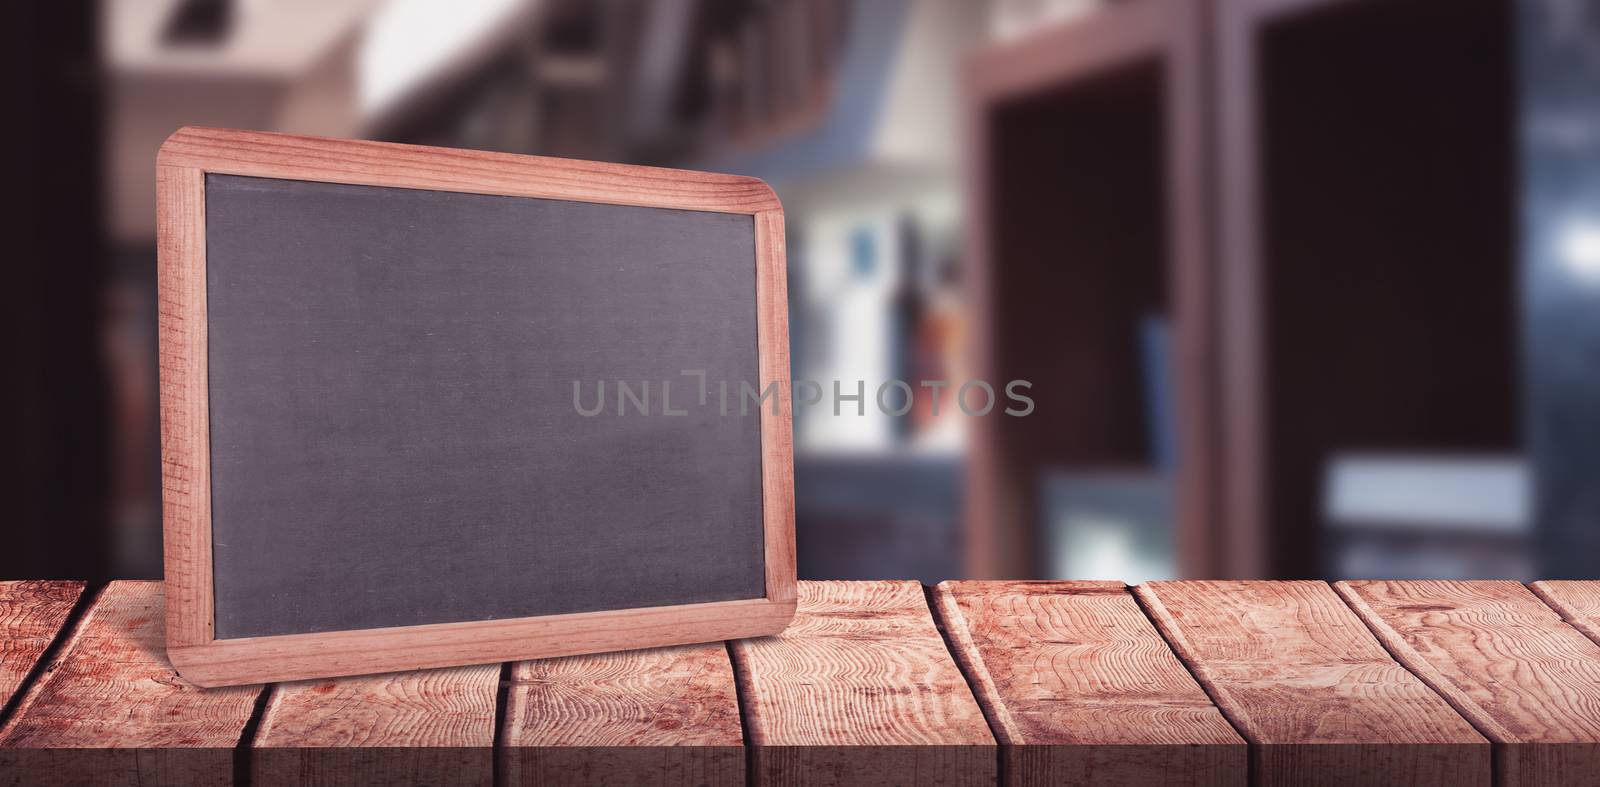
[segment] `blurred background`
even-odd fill
[[[923,389],[906,418],[812,406],[797,414],[797,522],[801,577],[854,578],[1479,577],[1600,577],[1600,0],[457,0],[20,0],[0,10],[8,67],[7,162],[11,372],[4,411],[13,461],[0,576],[67,578],[161,576],[154,199],[155,149],[179,125],[200,124],[708,169],[761,176],[787,207],[793,375],[825,381],[1031,381],[1032,416],[968,418],[946,401],[936,417]]]

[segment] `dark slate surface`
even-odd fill
[[[207,259],[216,634],[225,638],[475,620],[759,597],[764,594],[758,418],[719,415],[715,381],[757,381],[753,226],[750,216],[211,175],[207,179]],[[619,378],[638,390],[649,380],[649,415],[617,415]],[[574,380],[590,408],[603,379],[608,405],[602,414],[584,418],[574,406]],[[680,372],[701,368],[712,383],[706,406],[699,405],[699,379]],[[670,382],[670,406],[686,415],[662,416],[662,381]]]

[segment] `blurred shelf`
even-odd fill
[[[1327,466],[1323,498],[1323,518],[1329,528],[1339,530],[1403,530],[1421,532],[1446,532],[1520,536],[1527,534],[1531,525],[1532,497],[1529,469],[1526,460],[1519,456],[1468,455],[1356,454],[1335,455]]]
[[[1514,68],[1510,0],[1295,0],[1291,2],[1225,0],[1217,5],[1217,125],[1222,397],[1227,486],[1222,516],[1235,530],[1238,576],[1311,577],[1326,566],[1317,530],[1326,462],[1349,450],[1516,453],[1520,450],[1518,365]]]
[[[1129,584],[1175,578],[1177,571],[1173,532],[1172,479],[1167,473],[1151,468],[1132,467],[1128,468],[1076,468],[1069,471],[1047,470],[1040,476],[1043,514],[1041,545],[1046,556],[1045,577],[1082,580],[1119,580]]]
[[[795,470],[798,567],[802,579],[838,578],[856,580],[914,578],[930,584],[961,576],[962,531],[960,527],[962,461],[956,456],[866,452],[858,453],[797,456]]]
[[[1199,4],[1151,0],[1116,4],[979,53],[967,65],[966,80],[971,169],[966,287],[974,306],[974,376],[1000,385],[1010,379],[1030,380],[1037,410],[1027,418],[977,418],[972,425],[967,524],[971,577],[1036,577],[1045,569],[1040,542],[1044,473],[1107,466],[1152,466],[1158,462],[1159,429],[1175,430],[1176,536],[1185,574],[1212,573],[1209,459],[1209,373],[1205,352],[1210,343],[1208,248],[1205,225],[1202,27]],[[1170,326],[1168,349],[1155,363],[1142,362],[1142,335],[1152,318]],[[1148,391],[1152,371],[1167,379],[1173,427],[1151,416]]]
[[[857,0],[853,2],[806,0],[827,7],[832,32],[827,45],[836,62],[815,87],[776,91],[777,96],[792,95],[782,113],[754,112],[754,122],[725,124],[725,132],[708,134],[693,168],[735,172],[763,178],[779,188],[813,191],[838,181],[830,190],[847,196],[863,171],[943,180],[953,188],[958,156],[956,128],[960,118],[957,64],[951,53],[964,52],[981,39],[983,10],[981,3],[917,2],[910,0]],[[736,108],[727,113],[735,119],[753,114]],[[755,67],[742,70],[741,78],[761,72]],[[774,39],[781,41],[794,34],[786,29]]]
[[[1327,464],[1322,503],[1323,533],[1321,562],[1325,574],[1358,578],[1495,578],[1525,581],[1533,576],[1531,473],[1527,461],[1519,455],[1384,453],[1340,453]]]
[[[1038,412],[1024,423],[990,419],[974,429],[967,519],[974,577],[1036,574],[1041,468],[1156,463],[1149,437],[1161,425],[1142,408],[1134,324],[1151,313],[1168,319],[1177,457],[1173,492],[1180,574],[1240,577],[1314,576],[1321,570],[1319,512],[1325,462],[1350,450],[1519,453],[1520,449],[1518,360],[1514,66],[1512,0],[1217,0],[1205,3],[1128,0],[981,53],[969,63],[965,81],[971,138],[969,290],[976,303],[976,374],[1033,380]]]

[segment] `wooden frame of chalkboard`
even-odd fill
[[[760,636],[780,632],[794,615],[796,589],[784,230],[782,207],[767,184],[748,177],[528,156],[186,126],[170,136],[157,155],[157,185],[160,390],[167,652],[181,676],[201,686],[229,685],[514,660]],[[750,215],[754,229],[756,358],[762,391],[777,382],[780,413],[759,405],[761,523],[765,597],[524,617],[217,639],[213,569],[211,379],[208,375],[207,175],[250,177]]]

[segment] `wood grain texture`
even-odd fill
[[[521,662],[513,665],[499,755],[505,785],[745,785],[745,757],[734,677],[726,645],[715,643]]]
[[[213,594],[211,568],[208,355],[204,171],[191,167],[157,166],[159,400],[162,464],[163,551],[165,586],[165,623],[169,653],[212,641],[214,634]]]
[[[945,582],[936,587],[935,599],[955,656],[966,672],[1003,748],[1005,783],[1025,785],[1112,783],[1131,784],[1245,785],[1248,778],[1246,745],[1163,641],[1122,582]]]
[[[0,581],[0,707],[8,704],[49,646],[57,637],[84,591],[84,583],[52,581]]]
[[[731,639],[780,631],[794,615],[793,459],[789,401],[785,248],[781,205],[767,184],[748,177],[549,158],[186,126],[171,136],[158,154],[158,278],[164,521],[168,656],[187,680],[207,686],[344,676]],[[779,381],[781,414],[761,414],[766,598],[486,621],[221,640],[214,636],[207,355],[205,174],[214,173],[749,214],[757,229],[757,355],[763,382]]]
[[[1600,645],[1600,581],[1580,581],[1556,580],[1532,582],[1529,587],[1537,596],[1558,612],[1565,621]]]
[[[1496,783],[1502,785],[1600,784],[1600,648],[1521,584],[1507,581],[1348,581],[1335,586],[1400,661],[1435,688],[1496,745]]]
[[[647,643],[679,644],[744,637],[781,629],[792,619],[795,604],[756,599],[488,621],[223,640],[167,652],[188,680],[205,685],[228,685],[247,676],[264,681],[292,680],[315,674],[330,677],[459,665],[464,662],[499,662],[519,660],[531,653],[565,655],[628,649]]]
[[[1489,785],[1491,752],[1487,741],[1442,698],[1395,661],[1326,583],[1320,582],[1148,582],[1135,590],[1159,628],[1251,747],[1254,782],[1264,784],[1390,785]]]
[[[0,733],[0,784],[7,785],[213,785],[224,785],[232,782],[234,749],[252,713],[260,687],[202,690],[175,674],[162,653],[162,587],[160,582],[114,582],[101,593],[39,681],[29,689],[13,718]]]
[[[782,209],[771,188],[757,178],[732,175],[524,155],[190,126],[179,129],[166,140],[158,155],[158,166],[200,169],[208,172],[250,176],[595,202],[626,205],[751,214]]]
[[[793,624],[780,635],[733,642],[732,647],[757,783],[777,785],[958,785],[995,783],[997,764],[995,742],[979,707],[934,624],[919,582],[800,582],[798,613]]]
[[[786,244],[784,218],[780,209],[754,215],[757,274],[756,279],[758,365],[763,392],[769,384],[778,385],[778,412],[760,406],[766,597],[774,602],[791,603],[795,598],[796,566],[792,416],[787,299]]]
[[[252,785],[381,785],[409,783],[456,787],[492,784],[499,664],[330,680],[286,683],[274,687],[250,749]]]

